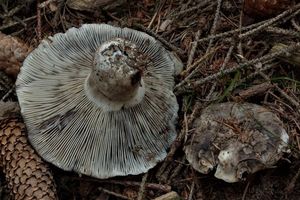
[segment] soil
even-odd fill
[[[56,33],[64,32],[71,27],[78,27],[85,23],[105,23],[123,27],[128,27],[146,32],[162,42],[167,49],[176,53],[184,63],[184,71],[176,77],[175,93],[180,105],[177,140],[170,149],[168,157],[145,175],[131,176],[100,180],[63,171],[51,165],[60,199],[67,200],[75,199],[89,200],[154,199],[173,190],[184,200],[199,200],[203,199],[216,200],[226,199],[235,200],[239,199],[252,200],[256,199],[271,200],[283,199],[296,200],[300,199],[300,163],[299,159],[300,151],[300,81],[300,64],[295,57],[299,56],[300,27],[299,0],[279,0],[273,5],[271,0],[202,0],[128,0],[116,6],[102,6],[87,10],[77,10],[69,8],[66,0],[14,0],[0,0],[0,31],[5,34],[18,37],[34,48],[45,38]],[[193,130],[192,126],[194,119],[198,117],[202,109],[211,104],[229,101],[255,103],[266,107],[272,111],[284,122],[284,126],[290,137],[290,153],[284,155],[282,159],[272,168],[247,176],[245,181],[237,183],[227,183],[214,177],[212,172],[206,175],[196,172],[185,159],[183,149],[186,139],[192,136]],[[14,78],[0,72],[0,94],[4,101],[17,100],[13,87]],[[7,192],[4,176],[0,175],[0,199],[10,199]],[[270,50],[279,43],[287,45],[274,52]]]

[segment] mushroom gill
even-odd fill
[[[175,68],[178,63],[172,54],[163,48],[162,44],[147,34],[127,28],[120,28],[102,24],[87,24],[78,29],[73,27],[65,33],[57,34],[42,42],[26,59],[17,80],[17,94],[21,108],[21,112],[27,126],[29,139],[35,149],[45,160],[65,170],[71,170],[99,178],[104,178],[143,173],[155,166],[157,162],[165,158],[167,149],[176,137],[175,124],[177,116],[178,106],[176,98],[173,92]]]

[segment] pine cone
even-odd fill
[[[12,76],[16,78],[19,72],[20,67],[22,63],[28,54],[31,50],[29,46],[24,43],[24,42],[17,38],[3,34],[0,31],[0,70],[4,70],[7,74]]]
[[[35,200],[52,200],[57,199],[56,190],[52,174],[51,173],[47,164],[43,162],[39,156],[35,152],[28,142],[25,132],[26,130],[25,125],[17,115],[15,111],[19,109],[17,103],[8,102],[4,103],[0,102],[0,144],[0,164],[3,169],[11,194],[15,200],[24,200],[28,199]],[[9,117],[5,117],[2,115],[10,115]],[[11,116],[12,112],[16,116]]]
[[[244,13],[245,13],[249,16],[254,18],[261,17],[270,17],[276,15],[285,10],[290,6],[293,5],[293,0],[245,0],[244,3]]]

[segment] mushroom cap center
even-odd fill
[[[145,69],[147,60],[144,54],[138,49],[136,45],[128,40],[120,38],[116,38],[102,44],[96,51],[94,57],[92,69],[91,73],[87,81],[87,87],[94,99],[98,101],[104,101],[102,100],[113,102],[121,102],[125,104],[135,105],[135,104],[139,103],[144,95],[144,83],[142,79],[143,71]]]

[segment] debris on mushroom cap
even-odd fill
[[[16,78],[19,71],[21,65],[25,58],[29,53],[31,49],[30,48],[29,46],[19,39],[18,38],[7,35],[4,34],[0,32],[0,70],[6,71],[5,72],[5,73]]]
[[[20,110],[16,102],[0,102],[0,136],[1,140],[0,147],[1,154],[0,155],[0,165],[4,173],[10,193],[15,200],[33,199],[35,200],[39,199],[52,200],[57,199],[56,189],[53,177],[48,165],[39,157],[29,143],[27,139],[25,131],[26,131],[25,126],[21,119],[19,112]]]
[[[123,5],[121,4],[125,3],[125,0],[69,0],[66,2],[69,7],[76,10],[89,11],[94,11],[101,7],[101,9],[107,10],[108,9],[113,9],[118,6]]]
[[[173,93],[175,66],[170,54],[161,44],[152,37],[144,33],[127,28],[120,28],[102,24],[87,24],[79,28],[71,28],[64,34],[57,34],[42,42],[26,59],[17,80],[16,88],[22,114],[27,127],[29,140],[40,155],[47,161],[65,170],[72,170],[79,173],[100,178],[143,173],[153,167],[166,156],[166,150],[176,137],[175,124],[177,116],[178,106],[176,98]]]
[[[278,117],[267,109],[258,105],[247,103],[235,103],[229,102],[210,106],[203,110],[200,117],[195,120],[194,125],[195,129],[185,148],[187,159],[194,169],[202,173],[207,173],[217,166],[214,176],[227,182],[236,182],[244,179],[246,174],[250,174],[266,168],[272,167],[281,157],[283,153],[288,151],[288,143],[289,137]]]

